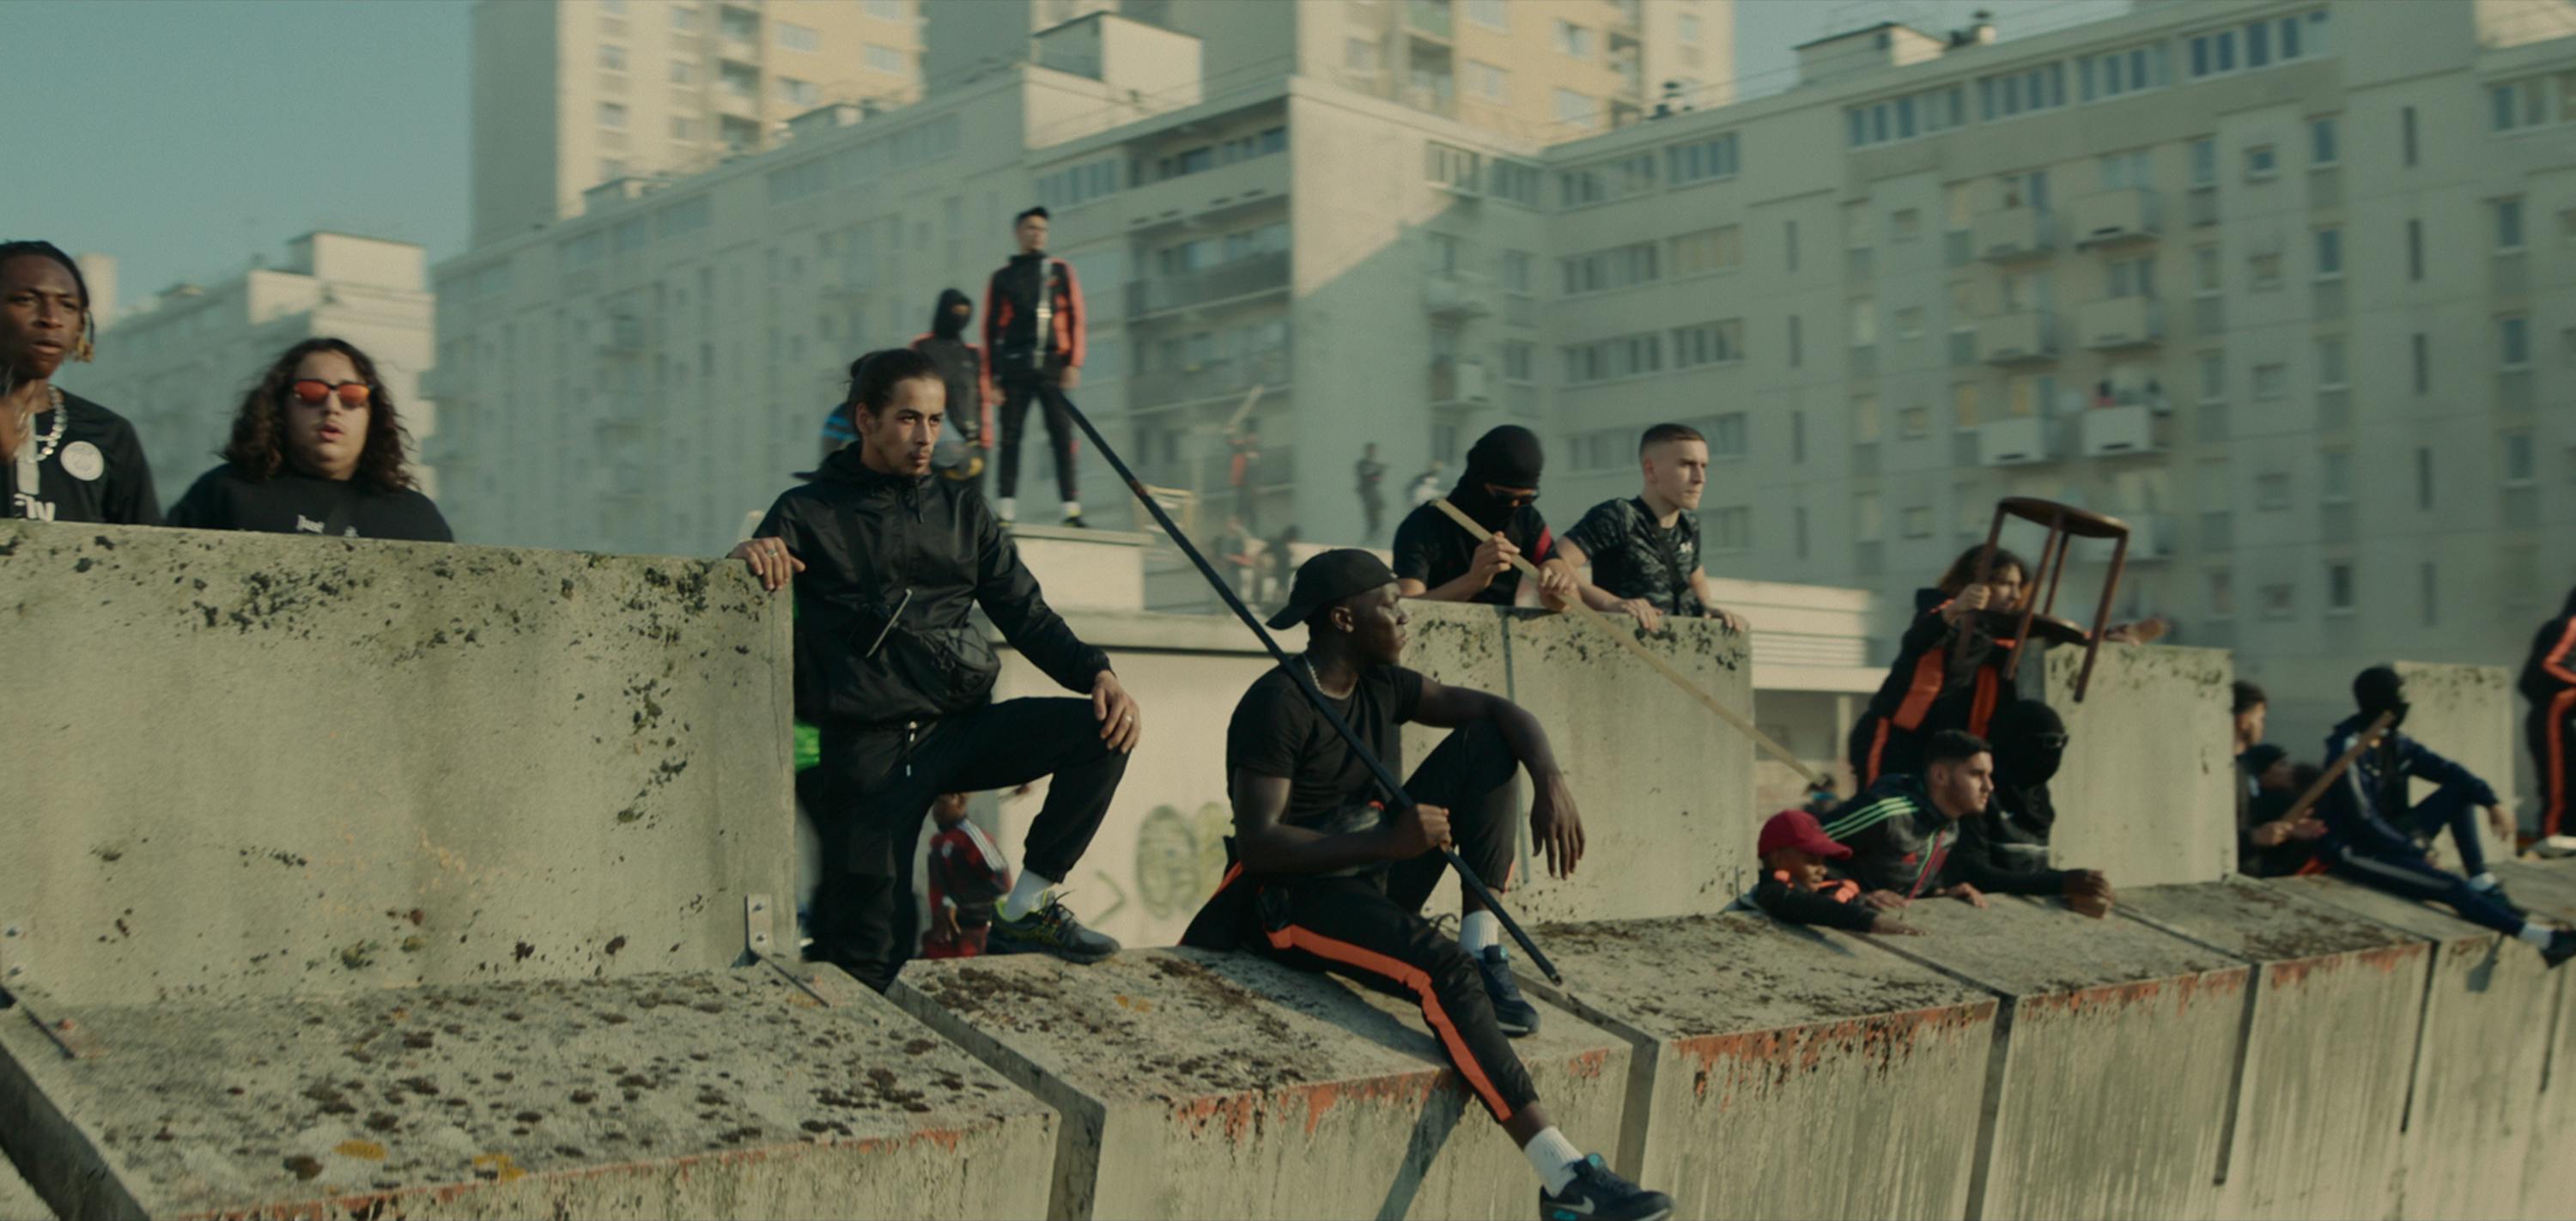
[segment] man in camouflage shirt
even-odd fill
[[[1648,631],[1658,630],[1664,616],[1716,618],[1733,631],[1745,630],[1742,618],[1713,605],[1711,584],[1700,563],[1701,533],[1696,511],[1705,489],[1710,454],[1704,436],[1689,426],[1665,422],[1647,430],[1641,441],[1640,459],[1644,488],[1636,499],[1606,501],[1592,508],[1560,541],[1559,553],[1578,568],[1589,562],[1591,571],[1586,600],[1599,610],[1620,610],[1631,615]],[[1589,596],[1594,589],[1606,596],[1607,606]]]

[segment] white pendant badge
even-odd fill
[[[85,482],[98,480],[103,473],[105,465],[103,455],[93,443],[84,440],[73,442],[63,448],[60,457],[62,466],[66,473]]]

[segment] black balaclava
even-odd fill
[[[1543,468],[1543,452],[1538,436],[1527,428],[1516,425],[1499,425],[1485,434],[1469,449],[1464,473],[1448,499],[1487,530],[1502,531],[1510,522],[1514,510],[1486,493],[1486,485],[1536,489]]]
[[[2403,680],[2393,668],[2382,665],[2362,671],[2353,681],[2353,694],[2365,724],[2385,712],[2393,712],[2397,715],[2390,725],[2392,729],[2403,724],[2410,706],[2404,697]]]
[[[2006,706],[1994,718],[1990,726],[1997,782],[2017,788],[2028,788],[2048,782],[2061,768],[2067,737],[2064,722],[2056,710],[2036,700],[2020,699]]]
[[[930,330],[937,338],[954,341],[960,340],[972,313],[972,300],[964,292],[951,287],[941,293]],[[959,306],[967,307],[963,312],[958,311]]]

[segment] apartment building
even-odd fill
[[[786,119],[830,102],[892,107],[918,100],[921,82],[920,0],[479,0],[472,14],[472,233],[477,244],[575,215],[584,190],[615,178],[699,173],[727,157],[771,146]]]
[[[276,266],[255,266],[221,284],[175,286],[131,310],[118,312],[103,293],[97,360],[65,367],[65,386],[122,414],[135,425],[155,470],[156,484],[165,504],[176,500],[196,477],[216,464],[242,396],[282,351],[303,339],[331,335],[355,344],[371,356],[416,447],[436,434],[438,410],[420,391],[434,353],[434,310],[423,252],[416,244],[319,231],[292,240]],[[419,467],[424,492],[440,494],[435,468]]]
[[[1551,149],[1546,376],[1555,441],[1547,500],[1559,514],[1630,489],[1636,431],[1665,417],[1700,421],[1718,457],[1702,519],[1712,572],[1873,589],[1889,622],[1962,547],[1982,539],[1997,497],[2031,495],[2114,513],[2135,529],[2117,611],[2171,615],[2178,643],[2235,648],[2240,671],[2272,687],[2281,741],[2313,746],[2359,665],[2389,657],[2512,664],[2576,572],[2576,200],[2576,7],[2559,0],[2465,4],[2236,2],[2143,4],[2127,16],[2018,40],[1880,26],[1802,48],[1800,88]],[[2060,613],[2089,617],[2106,555],[2082,546]],[[1718,148],[1716,175],[1695,175],[1675,149]]]
[[[925,10],[928,74],[935,83],[1026,58],[1032,33],[1092,12],[1109,11],[1199,37],[1210,91],[1288,74],[1328,82],[1510,139],[1538,144],[1572,139],[1639,121],[1661,105],[1715,106],[1734,96],[1732,0],[1152,0],[979,0],[969,4],[932,4]]]

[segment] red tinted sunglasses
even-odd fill
[[[336,392],[343,405],[353,409],[368,406],[371,390],[365,382],[349,381],[333,383],[315,379],[302,379],[291,383],[290,390],[296,400],[307,406],[321,406]]]

